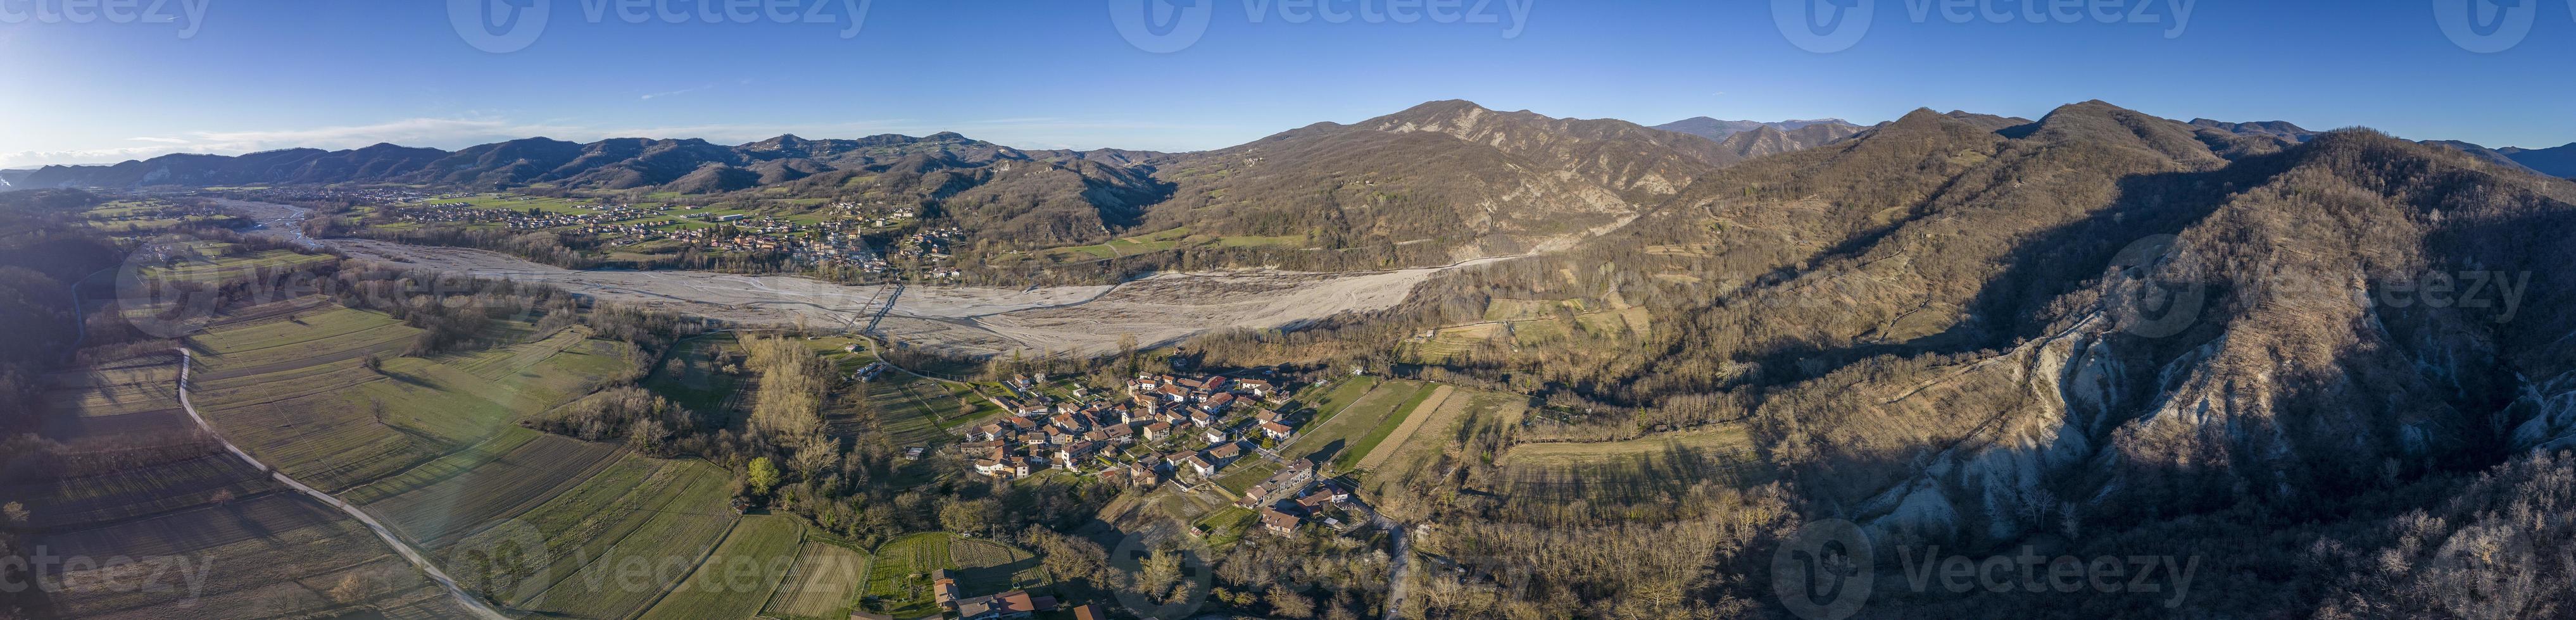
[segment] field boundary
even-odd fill
[[[421,553],[363,511],[336,498],[298,482],[252,457],[223,437],[219,431],[194,409],[187,396],[187,387],[194,354],[184,347],[178,347],[181,357],[178,396],[181,406],[198,425],[236,455],[263,472],[269,472],[276,480],[344,512],[357,520],[386,542],[400,555],[439,584],[465,609],[488,620],[509,620],[508,616],[501,614],[465,592]]]

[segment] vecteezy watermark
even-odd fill
[[[1772,568],[1774,590],[1782,603],[1792,614],[1807,620],[1840,620],[1856,614],[1868,600],[1875,580],[1872,548],[1868,537],[1854,522],[1835,519],[1808,523],[1775,551]]]
[[[1847,520],[1829,519],[1807,523],[1776,549],[1771,567],[1774,591],[1783,607],[1793,615],[1806,620],[1840,620],[1856,615],[1882,586],[1899,587],[1913,595],[2006,595],[2094,594],[2099,595],[2148,595],[2168,609],[2177,608],[2187,596],[2200,560],[2199,556],[2145,555],[2106,555],[2084,558],[2069,555],[2041,556],[2034,547],[2024,546],[2018,552],[1980,557],[1943,553],[1939,546],[1895,548],[1899,580],[1882,582],[1872,542],[1862,527]]]
[[[31,590],[48,593],[80,592],[85,593],[185,592],[188,601],[201,595],[213,570],[214,558],[183,556],[122,556],[54,555],[48,547],[37,544],[29,554],[0,557],[0,593],[23,593]]]
[[[2068,555],[2046,556],[2037,554],[2034,547],[2024,546],[2018,553],[1974,558],[1964,555],[1941,555],[1939,546],[1930,546],[1918,554],[1913,548],[1897,550],[1907,587],[1918,594],[1938,590],[1957,595],[1980,591],[1992,594],[2027,593],[2157,594],[2166,609],[2177,608],[2187,596],[2200,560],[2199,556],[2143,555],[2076,557]]]
[[[1243,19],[1252,24],[1268,24],[1272,19],[1291,24],[1323,23],[1406,24],[1420,23],[1488,25],[1500,26],[1502,39],[1516,39],[1525,29],[1535,0],[1240,0]],[[1220,0],[1109,0],[1111,24],[1134,48],[1151,53],[1173,53],[1193,46],[1206,34]]]
[[[2177,335],[2197,324],[2208,301],[2208,289],[2196,283],[2172,282],[2156,277],[2155,270],[2172,258],[2181,240],[2177,235],[2156,233],[2133,242],[2114,255],[2110,267],[2129,279],[2111,290],[2105,301],[2110,307],[2120,329],[2130,334],[2147,338],[2162,338]]]
[[[1993,24],[2075,24],[2082,23],[2144,25],[2159,26],[2165,39],[2179,38],[2186,32],[2199,0],[1902,0],[1913,24],[1929,24],[1936,18],[1956,25],[1982,21]],[[1875,19],[1878,0],[1772,0],[1774,24],[1793,45],[1810,52],[1822,54],[1838,53],[1856,46],[1870,30]]]
[[[40,23],[45,24],[175,24],[178,28],[178,39],[192,39],[203,25],[211,0],[0,0],[0,24]]]
[[[815,24],[835,26],[841,39],[855,38],[863,29],[874,0],[448,0],[450,24],[465,43],[488,53],[511,53],[531,47],[542,36],[552,18],[556,1],[578,1],[582,19],[589,24],[604,24],[613,20],[631,24],[658,22],[668,24]]]
[[[2457,46],[2472,53],[2490,54],[2503,52],[2517,47],[2529,36],[2538,20],[2539,7],[2546,0],[2434,0],[2432,4],[2436,23],[2446,36]],[[2571,16],[2576,16],[2576,0],[2569,0]]]

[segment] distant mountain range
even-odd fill
[[[2514,147],[2495,149],[2472,143],[2454,140],[2423,140],[2423,144],[2448,147],[2466,152],[2483,160],[2545,175],[2564,178],[2576,178],[2576,144],[2546,149],[2525,149]],[[2322,134],[2285,121],[2231,123],[2206,119],[2195,119],[2188,124],[2194,127],[2248,136],[2274,138],[2290,143],[2303,143]]]
[[[1723,140],[1735,134],[1767,128],[1783,131],[1793,131],[1816,125],[1835,125],[1857,129],[1861,126],[1839,119],[1795,120],[1772,122],[1741,120],[1728,121],[1703,116],[1652,126],[1656,129],[1693,134],[1715,140]]]
[[[102,166],[55,166],[0,173],[8,188],[402,183],[475,190],[535,189],[731,198],[800,198],[917,205],[950,218],[979,238],[1024,248],[1096,243],[1122,236],[1187,226],[1196,233],[1265,237],[1299,247],[1402,247],[1411,261],[1469,258],[1561,247],[1619,225],[1713,173],[1750,160],[1844,143],[1891,126],[1865,127],[1836,119],[1759,122],[1696,118],[1650,127],[1613,119],[1560,119],[1525,111],[1500,112],[1465,101],[1439,101],[1352,124],[1318,123],[1233,147],[1197,152],[1022,150],[948,133],[817,140],[790,135],[734,146],[693,139],[615,138],[586,144],[535,137],[448,151],[383,144],[350,150],[291,149],[234,156],[179,154]],[[2175,124],[2224,157],[2277,152],[2321,135],[2288,122],[2195,121]],[[2495,163],[2557,176],[2576,176],[2576,145],[2546,150],[2493,150],[2466,143],[2440,143]],[[1967,127],[2016,139],[2042,127],[2027,119],[1955,111],[1935,114]]]

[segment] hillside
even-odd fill
[[[1559,248],[1627,221],[1646,206],[1666,199],[1702,175],[1744,159],[1714,141],[1613,120],[1558,119],[1527,112],[1497,112],[1463,101],[1444,101],[1348,125],[1324,123],[1278,134],[1239,147],[1153,159],[1157,177],[1175,183],[1174,199],[1151,210],[1148,222],[1230,234],[1302,236],[1325,248],[1426,244],[1457,258]]]
[[[2316,540],[2332,541],[2334,559],[2396,554],[2438,564],[2462,557],[2380,532],[2414,508],[2462,518],[2418,532],[2429,541],[2555,536],[2555,525],[2521,526],[2459,506],[2523,506],[2511,493],[2565,494],[2565,464],[2521,456],[2576,444],[2576,360],[2557,344],[2576,334],[2576,316],[2559,310],[2576,280],[2552,266],[2575,250],[2576,186],[2449,150],[2361,130],[2329,132],[2273,150],[2239,150],[2207,141],[2210,130],[2090,101],[2060,108],[2034,125],[1997,132],[1926,110],[1828,148],[1763,159],[1713,174],[1626,226],[1552,260],[1522,261],[1435,280],[1387,332],[1504,319],[1512,326],[1487,342],[1450,341],[1449,370],[1613,404],[1547,435],[1651,441],[1663,430],[1742,421],[1757,449],[1794,481],[1803,513],[1860,522],[1874,539],[1981,551],[2035,544],[2077,555],[2187,552],[2213,564],[2219,591],[2287,591],[2290,597],[2195,599],[2194,607],[2223,615],[2278,616],[2343,607],[2330,593],[2397,589],[2429,597],[2397,607],[2421,611],[2454,586],[2440,569],[2381,566],[2360,575],[2306,568]],[[2136,598],[1927,597],[1898,593],[1878,616],[2015,609],[2077,616],[2119,609]],[[1511,505],[1432,498],[1451,524],[1503,518]],[[1642,308],[1651,321],[1600,321],[1574,308]],[[1468,481],[1516,474],[1468,467]]]
[[[1702,116],[1653,126],[1656,129],[1690,134],[1721,141],[1736,134],[1768,128],[1784,131],[1794,131],[1812,126],[1824,125],[1859,129],[1859,126],[1840,119],[1793,120],[1772,122],[1741,120],[1729,121]]]
[[[2576,178],[2576,143],[2563,146],[2545,149],[2525,149],[2510,147],[2497,151],[2516,162],[2548,175],[2565,178]]]

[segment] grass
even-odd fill
[[[596,502],[607,494],[579,487],[521,519],[538,525],[540,533],[550,532],[553,526],[569,526],[562,535],[549,535],[550,546],[560,546],[546,575],[554,580],[546,590],[512,606],[552,615],[588,617],[626,617],[644,610],[666,589],[678,583],[686,574],[669,568],[693,566],[717,543],[737,517],[726,506],[728,472],[699,461],[663,461],[628,457],[653,465],[655,470],[596,513],[582,514],[577,511],[597,504],[565,503],[564,498],[581,497]],[[651,567],[645,583],[636,583],[625,572],[637,566]],[[611,475],[595,477],[596,483],[608,483]],[[560,543],[567,537],[579,543]]]
[[[308,265],[333,261],[334,257],[322,254],[305,254],[287,250],[267,250],[238,256],[209,256],[202,259],[185,259],[162,266],[150,267],[139,271],[139,277],[157,280],[177,280],[211,284],[232,280],[258,276],[263,269],[288,270]]]
[[[987,418],[981,416],[982,408],[970,407],[970,403],[983,403],[983,398],[970,396],[972,401],[961,399],[949,384],[889,369],[868,385],[868,400],[876,407],[881,427],[898,446],[926,446],[953,440],[955,436],[946,430]],[[984,402],[986,407],[998,412],[998,408]]]
[[[1421,390],[1384,420],[1353,444],[1351,448],[1335,456],[1333,464],[1337,470],[1349,470],[1361,462],[1398,429],[1407,425],[1421,407],[1436,396],[1445,401],[1455,390],[1447,386],[1433,386],[1432,389]],[[1431,403],[1436,408],[1441,403]]]
[[[929,577],[932,571],[946,569],[956,575],[962,596],[979,596],[1042,586],[1048,582],[1033,553],[990,541],[959,537],[947,532],[926,532],[900,537],[880,545],[869,568],[865,594],[875,600],[876,610],[904,619],[938,614]]]
[[[1279,452],[1285,458],[1307,458],[1320,462],[1342,462],[1342,456],[1358,454],[1359,442],[1392,420],[1400,425],[1402,414],[1420,401],[1433,386],[1424,382],[1395,380],[1377,384],[1346,407],[1333,410],[1300,428],[1297,439]],[[1342,389],[1337,389],[1324,403],[1338,402]]]
[[[1580,501],[1606,505],[1647,502],[1681,492],[1698,483],[1711,481],[1742,487],[1766,483],[1773,477],[1770,466],[1754,457],[1746,428],[1732,424],[1705,429],[1665,433],[1620,442],[1521,444],[1506,450],[1496,464],[1501,467],[1500,492],[1516,501],[1558,503]]]
[[[674,618],[747,618],[758,614],[769,600],[772,592],[793,566],[803,544],[803,524],[798,517],[783,515],[754,515],[741,518],[719,546],[692,573],[641,617],[647,619]]]
[[[930,591],[929,572],[950,567],[949,547],[954,535],[944,532],[930,532],[909,535],[883,543],[877,550],[868,574],[865,594],[877,600],[877,610],[902,618],[913,618],[939,613]]]
[[[460,451],[386,479],[340,494],[345,499],[362,503],[372,515],[416,541],[438,547],[488,525],[525,513],[543,504],[612,464],[619,450],[614,444],[588,443],[514,427],[473,448]]]
[[[1210,548],[1224,549],[1241,540],[1258,522],[1258,513],[1248,509],[1230,506],[1209,513],[1195,524],[1209,528],[1209,533],[1206,537],[1206,543]]]
[[[1246,489],[1265,480],[1282,468],[1282,464],[1264,459],[1245,459],[1217,478],[1217,484],[1225,489],[1238,495],[1244,493]]]

